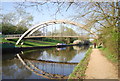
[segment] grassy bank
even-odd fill
[[[72,73],[70,74],[68,79],[70,80],[73,79],[84,79],[85,75],[85,71],[87,67],[89,61],[90,55],[92,51],[92,48],[89,48],[88,51],[87,51],[85,56],[84,59],[81,60],[79,64],[75,67]]]
[[[113,63],[116,64],[118,64],[118,55],[116,54],[112,54],[109,50],[108,48],[99,48],[102,52],[103,55],[109,60]]]
[[[16,43],[14,41],[10,41],[5,39],[2,39],[1,43],[14,43],[12,44]]]
[[[57,44],[58,43],[60,42],[57,40],[55,41],[54,39],[53,42],[51,38],[51,40],[49,39],[51,41],[44,41],[31,39],[24,40],[20,41],[23,42],[23,45],[16,45],[14,44],[16,43],[18,39],[12,39],[10,40],[2,39],[2,43],[12,43],[13,44],[17,47],[29,47],[42,46],[53,46]]]

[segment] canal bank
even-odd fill
[[[77,63],[81,61],[85,56],[86,52],[88,49],[88,47],[82,46],[84,47],[80,46],[82,47],[74,46],[69,46],[65,48],[51,48],[45,49],[47,48],[41,49],[27,50],[23,51],[20,53],[19,53],[21,58],[22,58],[27,65],[31,67],[31,71],[30,69],[26,69],[26,68],[17,57],[11,58],[10,57],[10,53],[6,54],[5,53],[3,57],[6,59],[2,59],[3,65],[3,79],[24,79],[22,78],[27,79],[44,79],[42,78],[46,79],[43,77],[46,76],[47,76],[51,78],[56,78],[56,76],[57,76],[59,80],[60,76],[59,78],[58,75],[65,76],[69,76],[69,75],[73,70],[76,65],[76,62]],[[43,73],[44,70],[45,74],[40,72],[37,70],[42,70]],[[9,75],[6,74],[9,72]],[[37,75],[38,73],[41,75]],[[40,74],[44,75],[44,76],[40,76],[42,75]],[[57,75],[55,76],[53,76],[53,75]],[[17,52],[16,54],[18,54]],[[75,64],[73,64],[74,62]],[[7,69],[7,73],[6,71]],[[10,58],[7,58],[8,57]],[[34,66],[36,67],[33,67]],[[37,74],[36,73],[37,71]],[[13,76],[15,77],[12,77]]]
[[[74,79],[113,79],[112,81],[116,80],[117,81],[118,77],[118,68],[115,64],[114,65],[112,61],[108,60],[106,56],[105,57],[102,51],[99,50],[101,49],[96,48],[92,49],[90,47],[85,57],[74,69],[72,73],[70,74],[68,79],[71,79],[69,80]],[[90,48],[91,50],[90,52]]]
[[[91,46],[87,51],[85,56],[78,64],[74,69],[72,73],[70,74],[68,79],[70,80],[73,79],[84,79],[85,77],[85,72],[87,68],[89,60],[90,60],[90,55],[92,51],[92,50]]]
[[[22,47],[17,47],[13,45],[15,44],[7,43],[6,47],[3,43],[2,46],[2,51],[3,53],[8,52],[16,52],[28,50],[41,49],[47,48],[51,48],[55,47],[58,48],[62,48],[70,46],[83,46],[81,45],[76,44],[62,45],[53,45],[43,46],[39,46],[25,47],[20,46]]]
[[[14,53],[16,57],[16,54],[20,54],[23,58],[25,61],[29,61],[33,62],[32,67],[34,64],[35,63],[39,63],[40,65],[38,67],[40,66],[40,70],[41,68],[42,70],[44,66],[42,66],[41,67],[41,63],[43,65],[43,64],[47,66],[48,65],[50,65],[48,66],[52,68],[50,70],[49,68],[49,73],[53,67],[54,64],[56,70],[57,68],[61,69],[61,72],[63,69],[63,73],[60,72],[55,70],[57,72],[55,72],[51,74],[57,73],[64,76],[68,76],[72,71],[75,66],[79,61],[83,59],[87,50],[84,51],[80,53],[79,54],[80,50],[85,49],[84,47],[81,47],[85,45],[83,44],[67,44],[67,45],[62,43],[61,42],[59,46],[57,43],[59,42],[52,42],[36,40],[29,39],[29,40],[22,41],[21,43],[24,42],[24,45],[17,45],[15,46],[16,39],[12,39],[14,40],[4,41],[3,42],[3,47],[4,45],[3,51],[2,49],[5,59],[4,57],[5,61],[7,59],[6,55],[10,55],[8,54],[11,53],[11,55],[12,55],[14,54],[10,52],[16,52]],[[33,59],[34,55],[35,57],[37,55],[41,58],[39,59]],[[13,55],[12,58],[8,57],[10,58],[8,59],[14,59],[14,56]],[[55,54],[51,57],[51,53]],[[68,72],[68,67],[71,70],[69,71]],[[34,50],[38,50],[38,53],[37,51],[31,51]],[[60,68],[61,67],[63,66],[66,68]],[[31,57],[29,58],[30,54],[32,57],[31,59]],[[50,48],[54,48],[54,50],[52,49]],[[65,69],[66,71],[66,72],[64,71]],[[47,55],[48,57],[45,56]],[[56,58],[53,57],[55,56]],[[60,66],[60,67],[56,67],[59,66]],[[45,69],[43,70],[45,70],[48,71]],[[35,76],[34,73],[33,75]],[[33,52],[33,54],[31,53]],[[52,50],[49,50],[50,49]],[[46,51],[47,50],[49,51]],[[8,53],[5,53],[6,52]],[[38,54],[35,54],[36,53]],[[40,56],[39,55],[40,53]],[[78,58],[79,57],[81,58]],[[47,62],[47,65],[46,64]]]
[[[7,39],[2,39],[2,44],[1,42],[2,46],[2,51],[3,53],[8,52],[15,52],[13,51],[17,52],[15,51],[19,52],[17,51],[31,50],[35,49],[50,48],[54,47],[61,48],[71,46],[82,46],[82,44],[71,44],[73,43],[69,44],[65,44],[61,42],[63,41],[53,40],[52,39],[48,41],[44,41],[31,39],[27,39],[23,41],[22,41],[20,45],[15,45],[17,40],[18,39],[5,40]],[[61,45],[56,45],[59,43]]]

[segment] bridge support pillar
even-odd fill
[[[72,38],[67,38],[67,44],[71,43],[70,42],[70,39]]]

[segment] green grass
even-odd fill
[[[23,47],[29,47],[42,46],[49,46],[56,45],[56,43],[50,43],[46,44],[38,43],[33,42],[25,41],[23,45],[15,45],[18,47],[22,46]]]
[[[5,39],[2,39],[2,43],[7,42],[7,43],[11,43],[15,44],[15,42],[14,41],[10,41]]]
[[[43,44],[43,45],[47,44],[52,45],[56,45],[58,43],[54,42],[43,41],[35,40],[28,40],[29,42],[39,44]],[[31,41],[36,41],[34,42]]]
[[[25,44],[29,44],[35,46],[47,46],[52,45],[56,45],[56,43],[48,42],[46,43],[48,44],[43,44],[47,42],[39,43],[27,41],[25,41]]]
[[[109,60],[113,63],[116,63],[114,64],[118,63],[118,57],[116,57],[117,55],[111,53],[108,48],[100,48],[100,50],[101,50],[103,55]]]
[[[70,74],[68,79],[70,80],[73,79],[84,79],[85,75],[85,72],[89,61],[90,55],[92,51],[92,48],[89,48],[84,58],[84,59],[81,60],[79,64],[75,67],[72,73]]]
[[[41,41],[45,41],[58,43],[59,41],[59,43],[63,43],[65,42],[61,41],[49,38],[42,38]],[[40,39],[39,38],[39,40],[40,40]]]
[[[27,40],[23,42],[25,43],[21,46],[24,47],[28,47],[41,46],[49,46],[56,45],[58,43],[49,42],[43,41],[45,42],[41,41],[35,40],[37,42],[31,42],[31,40]],[[40,42],[42,43],[37,43]],[[18,47],[20,46],[19,44]]]
[[[16,45],[16,47],[29,47],[42,46],[53,46],[57,44],[57,42],[52,42],[46,41],[34,40],[28,39],[24,41],[22,40],[21,42],[25,43],[22,45]],[[2,42],[12,43],[15,44],[18,39],[14,39],[10,40],[2,39]]]

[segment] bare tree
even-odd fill
[[[42,13],[42,6],[47,5],[48,7],[49,8],[50,8],[49,4],[55,5],[57,6],[56,10],[57,9],[55,13],[53,14],[54,16],[58,14],[58,13],[61,14],[62,10],[64,10],[65,8],[66,11],[70,9],[72,6],[76,12],[77,13],[79,14],[75,15],[72,15],[72,19],[70,20],[79,21],[77,22],[81,21],[83,22],[85,27],[91,29],[95,30],[94,31],[94,32],[98,32],[102,30],[100,29],[105,27],[106,28],[107,28],[111,26],[115,27],[114,28],[116,27],[118,22],[117,22],[119,18],[118,13],[119,8],[118,6],[118,2],[76,2],[72,1],[64,2],[52,2],[47,1],[43,2],[34,2],[24,3],[26,2],[20,3],[16,3],[20,6],[19,7],[25,8],[30,7],[36,7],[36,9]]]

